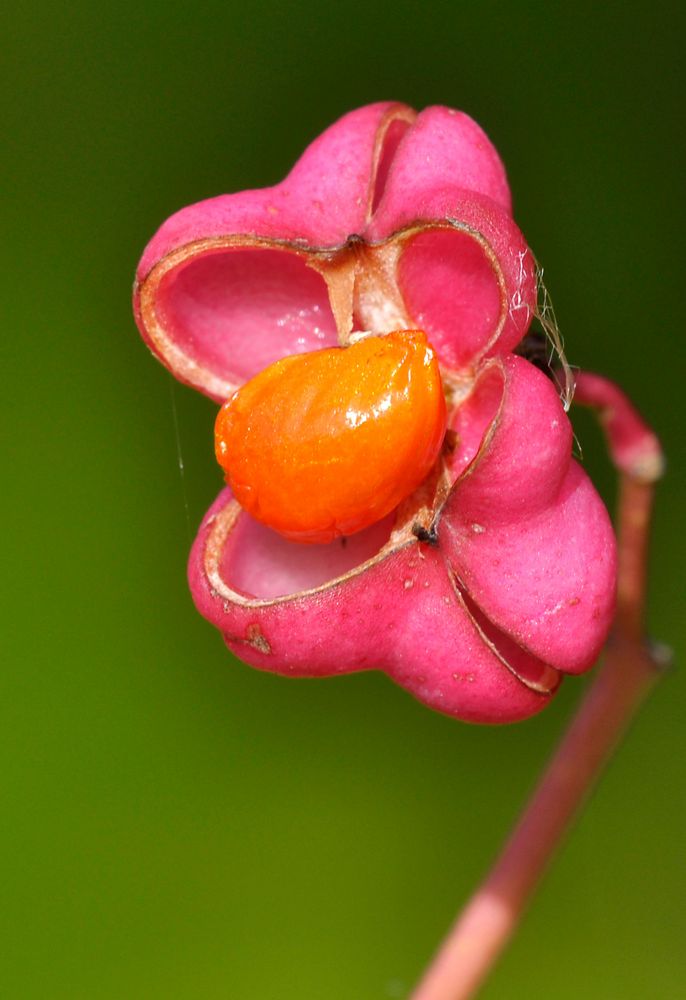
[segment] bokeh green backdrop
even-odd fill
[[[546,715],[502,731],[466,726],[431,713],[379,675],[291,683],[238,665],[193,608],[184,581],[189,537],[220,484],[211,453],[212,405],[172,381],[143,348],[130,316],[130,285],[138,254],[159,223],[176,208],[214,194],[277,181],[316,133],[346,110],[378,98],[453,105],[469,111],[490,132],[509,168],[518,220],[544,267],[572,362],[613,374],[632,393],[664,439],[672,463],[658,501],[650,603],[650,630],[683,656],[684,478],[677,457],[683,445],[683,123],[681,111],[684,17],[676,4],[411,3],[350,3],[124,2],[103,7],[77,0],[67,5],[31,2],[6,13],[1,71],[5,118],[3,313],[3,695],[2,996],[48,1000],[380,1000],[404,997],[459,905],[488,863],[585,685],[570,681]],[[686,994],[685,740],[686,674],[665,677],[617,756],[483,996],[487,998],[675,998]],[[611,504],[614,486],[593,421],[585,417],[577,425],[586,463]]]

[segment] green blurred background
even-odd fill
[[[172,380],[144,349],[130,317],[133,268],[147,239],[172,210],[213,194],[276,182],[321,128],[352,107],[381,98],[463,107],[487,129],[508,165],[519,222],[544,267],[572,363],[612,374],[629,390],[663,437],[672,465],[659,494],[652,565],[650,630],[683,657],[684,475],[676,460],[683,439],[683,58],[684,16],[677,4],[409,3],[235,3],[124,2],[101,8],[80,0],[66,5],[30,3],[5,14],[2,89],[5,106],[3,411],[4,656],[2,967],[2,996],[51,1000],[216,1000],[376,1000],[405,997],[454,913],[487,865],[585,685],[570,681],[546,715],[502,731],[466,726],[431,713],[379,675],[293,683],[239,666],[191,605],[184,576],[189,539],[220,483],[210,447],[214,406]],[[683,721],[686,677],[682,669],[667,676],[635,724],[484,994],[484,998],[675,998],[686,994],[686,879]],[[587,466],[612,504],[614,487],[597,430],[586,415],[577,424]],[[178,470],[176,422],[185,475]]]

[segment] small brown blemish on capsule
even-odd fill
[[[431,525],[429,530],[417,522],[412,527],[412,532],[418,540],[427,544],[437,547],[438,545],[438,537],[435,525]]]
[[[454,429],[448,428],[445,433],[443,444],[443,449],[446,454],[452,454],[456,449],[458,441],[458,437],[457,433]]]
[[[268,641],[261,631],[258,625],[254,624],[247,627],[245,642],[263,654],[271,654],[272,650]]]

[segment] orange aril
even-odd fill
[[[269,366],[239,389],[221,408],[215,426],[215,452],[237,501],[253,517],[291,539],[318,544],[359,531],[384,517],[420,485],[437,459],[446,429],[446,408],[436,356],[423,331],[400,331],[381,336],[369,336],[348,346],[289,356]]]

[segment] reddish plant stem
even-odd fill
[[[618,595],[614,630],[606,649],[604,666],[583,701],[495,865],[465,907],[412,996],[412,1000],[467,1000],[474,995],[511,937],[530,898],[562,838],[632,718],[654,684],[664,664],[643,640],[647,553],[653,494],[652,479],[659,475],[662,467],[657,439],[646,428],[629,402],[617,387],[598,376],[581,376],[577,385],[577,400],[598,407],[614,462],[621,469],[618,521]],[[617,420],[636,446],[629,462],[617,455],[615,428]]]

